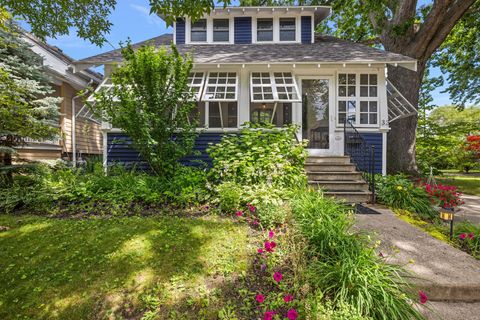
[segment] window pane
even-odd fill
[[[346,87],[348,88],[348,96],[351,97],[355,97],[355,86],[350,86]]]
[[[370,116],[370,124],[377,124],[377,113],[371,113]]]
[[[214,31],[213,34],[213,41],[216,42],[228,42],[229,40],[229,31]]]
[[[346,84],[346,74],[339,74],[339,84]]]
[[[191,41],[194,42],[206,42],[206,31],[192,31],[191,34]]]
[[[227,19],[214,19],[213,22],[213,41],[216,42],[228,42],[229,40],[229,20]]]
[[[206,19],[201,19],[192,23],[191,28],[191,41],[198,42],[205,42],[206,40],[207,33],[206,28]]]
[[[377,85],[377,75],[375,74],[370,74],[370,85]]]
[[[360,96],[363,97],[368,97],[368,86],[361,86],[360,89]]]
[[[348,74],[348,84],[351,85],[355,85],[356,83],[356,75],[354,74]]]
[[[376,101],[372,101],[371,103],[370,101],[370,110],[368,111],[373,112],[377,112],[377,103]]]
[[[257,19],[257,41],[273,41],[273,19]]]
[[[370,86],[369,91],[370,97],[377,97],[377,87],[375,86]]]
[[[196,105],[195,109],[193,109],[191,116],[192,119],[197,119],[198,121],[198,127],[204,127],[205,125],[205,103],[203,102],[198,102]]]
[[[227,116],[227,127],[232,128],[238,127],[237,126],[237,103],[235,102],[229,102],[226,107],[227,108],[226,112]]]
[[[280,30],[280,41],[295,41],[296,39],[296,34],[295,30],[292,31]]]
[[[214,19],[213,22],[213,29],[216,30],[222,30],[224,31],[229,29],[229,19]]]
[[[354,101],[348,101],[348,113],[355,113],[356,109],[356,102]]]
[[[366,101],[361,101],[360,104],[360,112],[368,112],[368,102]]]
[[[346,96],[346,86],[339,86],[339,96],[343,96],[342,97]]]
[[[295,25],[296,21],[295,18],[281,18],[279,23],[280,25],[280,41],[295,41]]]
[[[346,115],[345,113],[339,113],[339,115],[338,120],[340,124],[341,124],[345,123]]]
[[[360,77],[360,84],[363,85],[368,85],[368,75],[366,74],[361,74]]]
[[[346,112],[346,101],[339,101],[339,112]]]
[[[368,124],[368,113],[361,113],[360,116],[360,124]]]

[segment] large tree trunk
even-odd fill
[[[387,169],[389,173],[395,173],[402,172],[414,175],[418,175],[418,169],[416,165],[415,142],[416,144],[416,132],[418,119],[417,115],[397,120],[391,123],[391,130],[387,135]],[[392,83],[412,105],[418,108],[419,93],[425,68],[425,63],[419,61],[417,72],[412,71],[402,67],[388,66],[388,78]]]

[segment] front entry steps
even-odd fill
[[[371,197],[371,193],[368,188],[368,185],[362,177],[362,174],[356,170],[355,165],[350,162],[350,157],[346,156],[309,156],[305,164],[309,184],[314,187],[319,187],[323,189],[326,196],[332,196],[350,203],[364,203],[369,201]]]

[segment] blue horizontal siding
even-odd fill
[[[375,173],[382,173],[382,166],[383,162],[382,160],[383,142],[382,133],[361,133],[361,135],[366,142],[371,146],[374,146],[374,165]]]
[[[139,169],[148,171],[150,168],[148,164],[132,146],[132,141],[126,134],[109,132],[107,135],[107,162],[109,165],[116,164],[120,164],[129,168],[134,166]],[[201,133],[196,140],[194,148],[194,155],[183,158],[180,162],[185,165],[190,166],[200,166],[206,164],[210,167],[212,162],[206,151],[210,143],[214,144],[220,142],[222,135],[221,133]]]
[[[234,43],[237,44],[251,44],[252,42],[252,18],[250,17],[235,17],[234,20]]]
[[[301,16],[301,42],[304,43],[311,43],[312,41],[312,26],[311,22],[312,17],[310,16]]]
[[[185,44],[185,32],[186,34],[185,20],[180,18],[178,18],[176,22],[175,33],[176,44]]]

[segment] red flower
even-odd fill
[[[271,230],[270,229],[268,236],[270,237],[268,238],[273,238],[274,236],[274,232]]]
[[[290,294],[287,295],[283,297],[285,298],[283,299],[285,303],[286,302],[287,303],[293,301],[293,296]]]
[[[427,301],[428,300],[427,296],[424,292],[420,290],[419,293],[419,299],[421,304],[425,304]]]
[[[236,214],[237,217],[239,217],[243,215],[244,214],[243,211],[237,211]]]
[[[255,298],[258,303],[263,303],[265,299],[264,295],[260,294],[257,294]]]
[[[473,233],[469,233],[468,236],[472,241],[474,238],[474,234]]]
[[[265,251],[261,248],[258,248],[257,250],[258,254],[259,252],[260,254],[264,252]]]
[[[465,233],[463,233],[459,235],[459,239],[464,240],[467,236],[467,234]]]
[[[275,247],[276,247],[276,243],[274,241],[270,242],[266,241],[264,244],[264,246],[267,252],[273,252]]]
[[[247,206],[250,212],[252,212],[252,213],[256,211],[256,207],[249,203],[248,202]]]
[[[273,318],[275,314],[275,312],[273,311],[266,311],[264,314],[264,320],[273,320]]]
[[[287,318],[290,320],[296,320],[298,317],[298,313],[295,309],[291,309],[289,310],[288,310],[287,314]]]
[[[273,278],[278,284],[283,278],[283,277],[282,273],[278,272],[275,272],[273,276]]]

